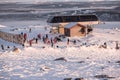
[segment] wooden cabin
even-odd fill
[[[97,16],[96,15],[92,15],[91,14],[87,15],[77,15],[63,16],[54,16],[50,17],[47,21],[49,24],[50,25],[53,27],[57,27],[57,31],[56,29],[57,32],[55,33],[59,33],[64,35],[65,33],[64,34],[65,30],[64,32],[64,26],[70,23],[71,22],[76,22],[82,25],[87,25],[85,26],[89,25],[98,24],[99,22],[99,20]]]
[[[85,36],[86,34],[86,26],[80,24],[75,22],[71,22],[73,23],[70,23],[65,26],[64,27],[64,35],[69,37],[78,36]]]

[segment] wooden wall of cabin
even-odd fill
[[[60,23],[58,29],[58,33],[65,35],[64,34],[64,26],[69,23]]]
[[[58,29],[58,33],[63,34],[64,34],[64,27],[59,27]]]
[[[85,36],[86,34],[86,32],[82,33],[81,30],[83,28],[85,31],[85,27],[82,27],[75,25],[77,26],[75,26],[71,28],[70,29],[70,35],[71,37],[76,36]]]

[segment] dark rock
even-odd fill
[[[86,63],[84,61],[80,61],[77,63]]]
[[[55,61],[60,61],[58,60],[64,61],[68,61],[63,57],[61,57],[54,60]]]
[[[77,78],[74,80],[85,80],[82,78]]]
[[[120,61],[115,62],[118,63],[120,63]]]
[[[107,75],[97,75],[93,77],[98,78],[107,78],[108,79],[113,78],[115,77],[110,77]]]
[[[73,78],[64,78],[64,80],[71,80]]]

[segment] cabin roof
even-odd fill
[[[64,28],[70,28],[77,24],[77,22],[72,22],[64,26]]]
[[[78,25],[82,27],[86,27],[76,22],[72,22],[64,26],[64,28],[69,28],[67,29],[74,27],[72,26]]]
[[[91,14],[87,15],[76,15],[62,16],[52,16],[49,18],[48,18],[47,22],[50,23],[59,23],[72,22],[80,22],[93,21],[98,21],[98,17],[96,15],[92,15]]]

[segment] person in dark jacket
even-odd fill
[[[38,38],[34,39],[36,40],[36,43],[38,43]]]
[[[4,45],[2,43],[1,47],[3,51],[4,49]]]
[[[74,45],[76,44],[76,40],[73,41]]]
[[[67,45],[69,45],[69,41],[70,41],[68,37],[67,41]]]
[[[119,49],[118,42],[116,40],[116,45],[115,49]]]

